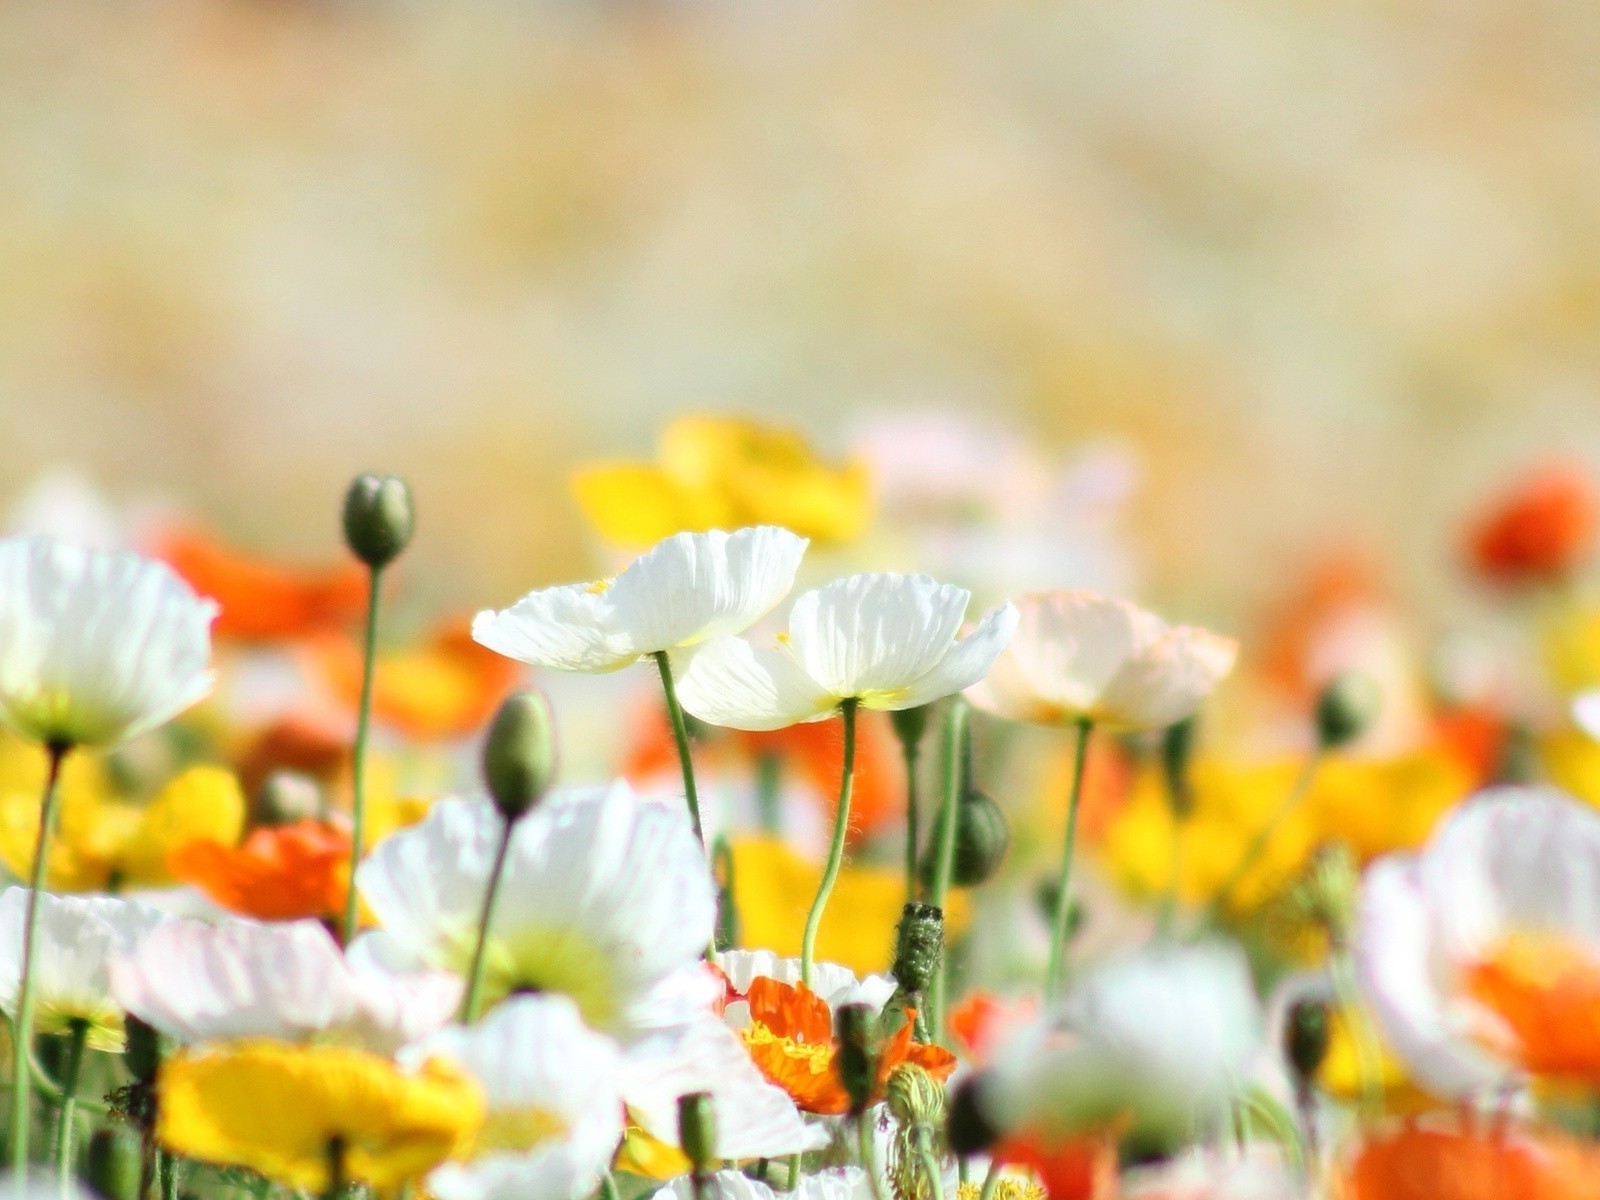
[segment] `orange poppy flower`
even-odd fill
[[[1551,463],[1537,469],[1489,508],[1468,531],[1467,555],[1470,565],[1489,582],[1511,585],[1550,582],[1566,577],[1591,554],[1600,513],[1594,487],[1583,469],[1568,463]]]
[[[217,600],[222,609],[213,629],[218,636],[254,640],[291,638],[344,624],[359,617],[365,610],[367,590],[366,570],[354,561],[320,569],[298,569],[250,557],[191,527],[175,527],[158,533],[148,551],[166,562],[199,593]]]
[[[1036,1173],[1050,1200],[1109,1200],[1117,1194],[1117,1139],[1107,1134],[1078,1136],[1048,1143],[1030,1136],[1017,1134],[998,1142],[991,1152],[997,1161],[1027,1168]]]
[[[752,1024],[741,1033],[751,1057],[768,1081],[784,1089],[802,1111],[826,1115],[838,1115],[848,1112],[851,1104],[835,1069],[837,1046],[833,1032],[833,1015],[826,1001],[801,984],[789,985],[767,977],[755,978],[744,998],[749,1005]],[[905,1061],[921,1066],[940,1082],[946,1080],[957,1064],[953,1054],[941,1047],[912,1041],[912,1027],[909,1022],[882,1044],[872,1102],[881,1101],[890,1072]]]
[[[1600,1195],[1600,1154],[1592,1147],[1556,1135],[1536,1135],[1527,1131],[1423,1128],[1409,1124],[1383,1135],[1368,1138],[1355,1152],[1337,1190],[1341,1200],[1561,1200],[1591,1200]]]
[[[439,739],[463,736],[483,726],[516,684],[525,669],[520,664],[484,648],[472,639],[469,621],[463,618],[445,621],[423,645],[379,656],[375,669],[372,705],[375,718],[417,739]],[[359,702],[363,663],[362,649],[352,638],[330,633],[308,643],[309,661],[326,681],[339,702],[354,716]]]
[[[167,863],[173,877],[196,886],[214,902],[231,911],[267,921],[333,916],[343,911],[349,882],[350,835],[330,823],[309,819],[282,826],[257,828],[237,847],[214,841],[195,841],[172,852]]]
[[[1037,1000],[1030,996],[1004,999],[982,989],[973,992],[950,1009],[948,1016],[950,1032],[970,1061],[979,1065],[987,1062],[1004,1034],[1032,1017],[1038,1008]]]

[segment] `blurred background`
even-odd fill
[[[741,413],[794,426],[837,463],[919,443],[873,425],[895,414],[945,414],[945,435],[1006,465],[1016,449],[1071,477],[1090,548],[1075,581],[1125,587],[1231,629],[1306,559],[1340,547],[1372,557],[1402,595],[1435,601],[1454,577],[1457,530],[1482,497],[1552,451],[1600,465],[1600,8],[1580,0],[1133,0],[1093,4],[887,0],[453,3],[203,0],[118,4],[61,0],[0,8],[0,500],[16,508],[49,469],[72,466],[116,509],[159,499],[257,552],[337,560],[337,499],[354,470],[377,467],[410,477],[422,516],[410,577],[432,604],[503,604],[533,585],[590,574],[606,560],[570,489],[576,463],[653,456],[660,431],[680,413]]]

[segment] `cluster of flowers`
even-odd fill
[[[1600,1196],[1585,1086],[1600,1078],[1600,815],[1554,786],[1459,787],[1419,831],[1334,839],[1304,830],[1330,778],[1378,727],[1387,696],[1369,673],[1339,672],[1317,686],[1304,762],[1272,780],[1264,814],[1239,809],[1240,783],[1196,754],[1195,715],[1236,664],[1235,642],[1087,591],[1022,592],[969,622],[970,592],[919,574],[855,573],[792,597],[809,540],[776,524],[672,533],[609,579],[540,590],[471,622],[473,649],[437,652],[456,664],[480,652],[542,671],[603,675],[648,660],[681,788],[557,786],[555,717],[545,697],[493,673],[492,700],[446,705],[480,723],[477,793],[406,807],[380,787],[367,747],[386,678],[374,649],[382,579],[412,537],[411,495],[398,478],[362,476],[346,497],[345,538],[364,571],[367,647],[357,663],[349,812],[311,806],[284,771],[269,773],[250,799],[229,770],[179,768],[148,805],[89,798],[93,754],[166,724],[212,692],[215,604],[165,561],[30,536],[0,541],[0,720],[34,748],[31,803],[4,802],[0,856],[29,882],[0,894],[0,1005],[11,1020],[9,1153],[21,1188],[37,1158],[50,1157],[64,1190],[81,1170],[112,1200],[148,1196],[426,1191],[445,1200],[570,1200],[662,1190],[660,1200],[763,1200],[782,1190],[830,1200],[1350,1197],[1356,1199]],[[821,723],[838,734],[822,863],[787,877],[805,918],[771,945],[750,945],[761,889],[787,870],[701,809],[708,749],[744,730],[756,743],[770,810],[773,761],[818,756],[786,729]],[[1037,902],[1006,893],[1007,812],[977,786],[993,762],[974,752],[974,717],[992,733],[1026,724],[1068,732],[1063,810],[1052,810],[1049,886]],[[1076,865],[1086,847],[1113,878],[1139,857],[1153,810],[1117,774],[1137,752],[1160,780],[1163,846],[1152,920],[1095,951]],[[1485,569],[1516,578],[1562,572],[1594,519],[1541,483],[1472,544]],[[892,915],[851,888],[873,747],[883,720],[905,763],[903,866],[887,871]],[[1006,995],[965,986],[984,937],[1015,938],[1017,909],[1040,912],[1044,962]],[[937,729],[937,794],[919,796],[920,753]],[[1357,775],[1358,809],[1388,803],[1379,774]],[[1510,739],[1482,780],[1515,773]],[[276,757],[309,765],[301,743]],[[1580,725],[1598,702],[1577,697]]]

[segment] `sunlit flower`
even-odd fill
[[[1504,584],[1550,583],[1565,578],[1593,552],[1600,505],[1588,473],[1571,464],[1553,462],[1532,473],[1478,518],[1468,533],[1467,554],[1471,566],[1488,581]]]
[[[507,610],[480,612],[473,622],[472,636],[498,654],[535,666],[588,673],[613,671],[647,656],[742,632],[777,605],[789,592],[807,542],[784,528],[761,526],[733,532],[683,533],[666,538],[611,580],[549,588],[528,594]]]
[[[167,865],[172,852],[193,842],[207,840],[230,843],[238,839],[245,820],[245,801],[236,776],[222,767],[194,766],[170,780],[147,805],[106,798],[108,786],[84,786],[79,780],[100,774],[92,765],[84,773],[62,783],[59,802],[59,825],[48,854],[47,885],[58,892],[165,886],[175,881]],[[13,874],[27,879],[32,867],[39,819],[40,789],[36,787],[0,794],[0,859]]]
[[[586,1028],[569,997],[551,995],[513,997],[471,1026],[444,1029],[415,1048],[420,1056],[449,1062],[473,1078],[483,1090],[486,1108],[484,1123],[460,1159],[440,1166],[428,1177],[429,1190],[441,1200],[576,1200],[591,1193],[608,1165],[622,1133],[621,1060],[615,1042]]]
[[[298,568],[244,554],[194,527],[174,527],[159,532],[151,541],[151,553],[165,561],[200,594],[212,597],[221,605],[215,628],[218,636],[254,640],[290,638],[345,625],[359,618],[365,609],[367,593],[366,572],[359,563],[344,562],[318,569]]]
[[[237,847],[216,841],[193,841],[172,853],[167,862],[173,876],[202,890],[214,903],[235,913],[271,921],[333,916],[343,911],[349,876],[350,836],[342,827],[309,818],[286,825],[256,828]]]
[[[837,469],[822,462],[798,432],[732,417],[688,416],[675,419],[661,434],[659,465],[636,463],[600,463],[578,470],[572,482],[577,501],[603,538],[622,546],[646,546],[675,533],[766,524],[783,526],[822,543],[845,542],[860,535],[872,512],[869,483],[864,465],[855,461]]]
[[[39,937],[32,965],[35,993],[34,1028],[45,1033],[65,1033],[74,1019],[88,1022],[87,1045],[98,1050],[119,1051],[123,1043],[123,1010],[113,996],[107,967],[112,958],[131,949],[142,937],[169,918],[159,911],[139,902],[109,897],[58,897],[42,892],[38,898]],[[14,886],[0,895],[0,1008],[15,1020],[23,952],[23,927],[29,892]]]
[[[1017,1031],[997,1052],[979,1093],[986,1115],[1004,1137],[1019,1136],[1046,1148],[1071,1137],[1125,1124],[1128,1133],[1158,1145],[1181,1145],[1199,1128],[1223,1114],[1261,1044],[1262,1021],[1248,965],[1238,949],[1220,943],[1185,946],[1156,945],[1103,962],[1072,985],[1058,1010]]]
[[[1170,725],[1190,715],[1234,666],[1238,643],[1193,626],[1172,626],[1129,603],[1081,591],[1058,591],[1026,595],[1017,600],[1020,617],[1015,634],[987,676],[969,691],[970,699],[981,708],[1005,718],[1035,723],[1064,725],[1086,720],[1111,729],[1153,729]]]
[[[0,720],[31,740],[48,745],[106,745],[161,725],[211,691],[210,628],[217,606],[200,598],[166,565],[125,552],[96,552],[41,538],[13,538],[0,541]]]
[[[483,1122],[484,1100],[479,1086],[455,1068],[431,1061],[413,1073],[369,1052],[341,1046],[297,1046],[254,1040],[214,1051],[186,1051],[164,1062],[159,1073],[157,1139],[169,1150],[204,1162],[247,1167],[279,1183],[316,1192],[327,1191],[336,1149],[346,1178],[384,1190],[421,1177],[468,1146]]]
[[[1595,1195],[1600,1156],[1592,1147],[1560,1135],[1536,1133],[1497,1125],[1487,1128],[1429,1127],[1407,1124],[1388,1132],[1370,1135],[1356,1148],[1340,1181],[1339,1194],[1347,1200],[1558,1200],[1589,1200]]]
[[[484,995],[488,1003],[519,990],[570,994],[592,1028],[627,1033],[673,1023],[706,1003],[708,975],[697,962],[711,936],[715,914],[714,890],[705,859],[684,813],[639,801],[624,783],[609,788],[554,792],[516,826],[504,867],[500,898],[486,946]],[[486,887],[503,824],[491,801],[480,799],[439,801],[421,824],[387,838],[357,869],[357,889],[383,929],[375,939],[388,947],[387,958],[465,972],[473,952]]]
[[[372,709],[375,719],[416,739],[439,739],[464,736],[483,726],[522,674],[516,664],[475,642],[466,621],[446,622],[420,645],[378,654],[373,684]],[[347,636],[330,634],[307,642],[307,653],[315,669],[353,719],[360,695],[363,656],[360,646]]]
[[[1600,815],[1553,789],[1502,788],[1484,793],[1459,809],[1416,858],[1386,858],[1370,868],[1364,881],[1356,939],[1357,961],[1368,998],[1390,1043],[1421,1085],[1444,1097],[1469,1097],[1513,1086],[1526,1074],[1592,1084],[1600,1079],[1600,942],[1594,919],[1594,880],[1600,876]]]
[[[354,947],[348,960],[322,923],[313,919],[275,925],[232,919],[216,925],[179,919],[154,929],[110,965],[112,992],[121,1006],[181,1045],[258,1038],[295,1042],[337,1042],[388,1054],[447,1023],[459,1007],[462,985],[457,975],[439,971],[398,974],[385,971]]]
[[[847,577],[798,596],[789,613],[789,627],[774,647],[760,646],[740,637],[720,637],[706,641],[689,656],[678,691],[685,709],[708,723],[750,730],[769,730],[829,716],[847,699],[867,709],[898,710],[923,705],[967,688],[983,677],[1004,647],[1018,619],[1009,603],[989,612],[967,636],[958,638],[970,597],[968,591],[919,575],[868,573]]]

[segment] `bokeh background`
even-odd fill
[[[373,466],[409,476],[423,514],[412,577],[450,604],[504,603],[529,586],[592,572],[600,556],[568,490],[573,463],[649,453],[662,424],[683,411],[741,412],[792,423],[840,459],[853,453],[871,416],[930,409],[1008,429],[1043,455],[1114,457],[1116,526],[1145,595],[1233,627],[1305,557],[1344,544],[1380,560],[1401,594],[1435,600],[1452,585],[1456,528],[1480,496],[1550,449],[1600,464],[1600,8],[1580,0],[1140,0],[1064,5],[1000,0],[405,3],[376,0],[183,0],[127,4],[58,0],[0,8],[0,495],[14,504],[47,468],[72,464],[118,505],[153,496],[190,509],[243,545],[313,559],[337,556],[336,500],[352,471]]]

